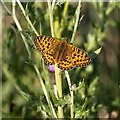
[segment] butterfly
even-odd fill
[[[55,64],[53,65],[57,64],[57,67],[61,69],[62,70],[69,70],[75,67],[84,67],[88,65],[89,63],[90,65],[91,60],[89,56],[82,50],[72,45],[67,43],[66,39],[65,39],[62,41],[61,41],[58,39],[53,37],[43,36],[37,36],[34,40],[35,45],[38,50],[42,53],[42,57],[43,57],[45,62],[50,65]]]

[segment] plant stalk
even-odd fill
[[[62,98],[62,84],[61,73],[58,67],[55,65],[55,73],[56,85],[58,96],[58,98]],[[50,0],[46,0],[48,1],[48,5],[50,20],[50,24],[52,37],[56,36],[54,34],[54,30],[53,19],[53,15],[52,6]],[[63,118],[63,108],[60,106],[58,106],[58,118]]]
[[[82,11],[80,11],[81,5],[81,0],[79,0],[78,7],[77,7],[75,15],[76,16],[75,20],[76,19],[73,32],[71,40],[71,43],[73,43],[77,29],[79,21],[80,12]]]

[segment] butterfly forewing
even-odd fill
[[[56,46],[59,42],[56,38],[45,36],[39,36],[35,38],[34,41],[35,45],[39,51],[43,53],[47,52]]]
[[[90,60],[91,61],[89,56],[82,50],[74,46],[72,46],[72,51],[73,49],[72,56],[72,60],[75,67],[81,66],[79,67],[84,67],[89,64],[90,64]],[[70,46],[71,46],[71,45],[70,44]]]
[[[34,42],[38,50],[41,52],[44,59],[47,64],[55,64],[55,59],[53,55],[55,51],[54,52],[54,48],[58,45],[56,44],[59,44],[59,40],[56,39],[56,38],[45,36],[39,36],[35,38]]]

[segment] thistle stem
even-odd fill
[[[56,86],[57,88],[58,98],[62,98],[62,84],[61,73],[58,67],[55,65],[55,72]],[[52,6],[50,0],[47,0],[48,2],[49,15],[50,19],[50,24],[52,37],[54,37],[54,30],[53,19],[53,15]],[[63,118],[63,108],[60,106],[58,106],[58,118]]]

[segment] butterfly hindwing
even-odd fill
[[[60,68],[62,70],[69,70],[73,68],[74,67],[73,64],[72,60],[70,56],[65,56],[67,57],[63,60],[60,60],[57,65],[59,69]]]
[[[55,64],[55,60],[53,56],[53,51],[52,53],[53,50],[48,51],[50,52],[44,53],[42,55],[43,57],[45,62],[48,64],[53,65],[51,64]]]

